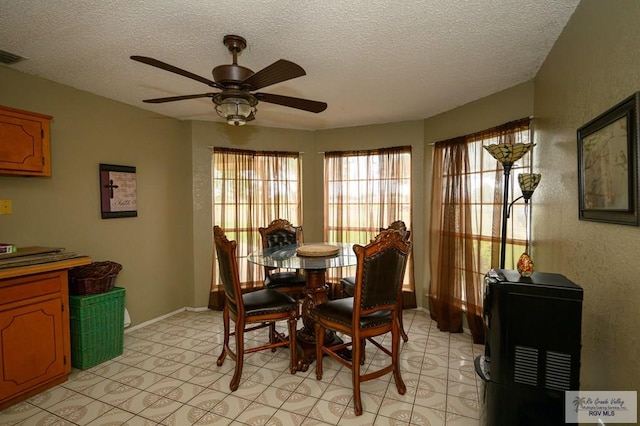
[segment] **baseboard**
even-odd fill
[[[130,327],[127,327],[124,332],[126,334],[154,323],[165,319],[184,311],[201,312],[209,309],[206,307],[184,307],[161,316]]]

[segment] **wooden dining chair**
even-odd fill
[[[387,229],[392,229],[397,231],[401,233],[404,237],[406,241],[410,241],[411,235],[411,231],[407,227],[404,221],[398,220],[391,223],[388,228],[380,228],[380,232]],[[355,280],[355,276],[348,276],[341,279],[342,292],[346,297],[354,295]],[[408,342],[408,335],[405,330],[403,322],[402,309],[401,310],[399,316],[401,334],[403,341]],[[401,296],[401,303],[402,301],[402,294]]]
[[[264,284],[266,288],[274,289],[289,294],[297,300],[301,300],[305,298],[306,279],[304,274],[299,270],[284,270],[265,266],[265,275]],[[275,219],[266,227],[262,227],[258,228],[261,238],[263,248],[269,248],[278,246],[291,245],[302,242],[302,226],[294,226],[288,221],[284,219]]]
[[[222,366],[227,354],[236,362],[234,374],[230,383],[230,390],[234,391],[238,388],[243,368],[244,355],[255,352],[279,347],[290,346],[290,370],[293,375],[297,370],[296,347],[296,329],[298,310],[297,301],[287,294],[270,289],[263,289],[243,294],[240,285],[236,255],[237,246],[236,241],[229,241],[224,232],[219,226],[214,226],[214,239],[220,274],[225,296],[223,312],[224,339],[222,352],[217,360],[217,365]],[[268,327],[268,343],[244,349],[244,333]],[[275,325],[276,321],[288,321],[289,337],[285,336],[276,330]],[[235,336],[235,352],[230,348],[229,343],[230,336]],[[235,324],[234,331],[230,333],[230,320]]]
[[[360,391],[361,383],[392,372],[398,393],[403,396],[406,391],[406,386],[402,379],[399,365],[400,328],[398,318],[401,309],[400,292],[411,244],[399,232],[392,230],[384,230],[367,246],[354,245],[353,249],[357,258],[356,285],[353,297],[332,300],[314,307],[310,313],[315,323],[316,349],[316,378],[321,381],[323,373],[323,355],[328,355],[352,370],[352,376],[355,414],[362,415],[362,403]],[[378,362],[370,364],[365,375],[361,373],[364,346],[366,340],[392,359],[389,365],[381,366]],[[351,337],[351,341],[325,347],[325,330],[332,330]],[[373,338],[391,332],[391,348],[386,347]],[[344,358],[344,352],[350,346],[352,350],[350,360]]]

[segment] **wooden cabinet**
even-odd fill
[[[0,174],[11,175],[44,176],[51,176],[50,148],[50,124],[51,116],[0,106]]]
[[[2,278],[2,274],[9,275],[20,271],[0,271],[0,410],[65,381],[71,369],[68,294],[68,268],[90,263],[90,258],[81,257],[49,264],[20,268],[26,274]]]

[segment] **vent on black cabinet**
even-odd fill
[[[570,390],[571,368],[571,356],[572,355],[548,351],[546,357],[545,388],[563,391]]]
[[[514,382],[533,386],[537,386],[538,380],[538,349],[520,346],[516,346],[515,349],[514,378]]]

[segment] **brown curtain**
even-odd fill
[[[325,214],[324,239],[328,241],[367,244],[379,233],[380,228],[385,228],[397,220],[403,220],[410,230],[412,221],[411,205],[411,146],[402,146],[382,149],[359,151],[325,152]],[[416,303],[412,256],[410,256],[403,286],[403,302],[405,308],[416,308]],[[355,275],[355,268],[335,268],[328,271],[328,280],[331,285],[330,297],[340,297],[339,281],[342,277]]]
[[[476,300],[478,284],[475,269],[475,263],[472,234],[472,218],[470,204],[469,154],[465,138],[458,138],[437,144],[434,150],[433,181],[431,205],[432,214],[429,235],[429,245],[431,272],[431,279],[429,295],[430,316],[436,321],[440,331],[462,332],[463,302],[464,292],[466,292],[467,306],[473,309],[481,306],[481,300]],[[470,328],[475,342],[484,342],[484,332],[481,319],[481,311],[480,316],[480,328],[470,322]]]
[[[252,252],[261,249],[261,241],[258,228],[267,225],[276,218],[286,219],[296,226],[301,225],[302,208],[301,191],[301,168],[300,153],[294,152],[254,151],[220,148],[214,148],[212,157],[213,201],[213,223],[221,227],[230,240],[236,240],[238,244],[237,254],[241,285],[244,291],[262,287],[264,278],[264,267],[248,263],[246,258]],[[223,290],[219,279],[217,259],[212,245],[212,276],[209,309],[223,309]]]
[[[504,170],[501,164],[487,153],[482,147],[489,144],[501,144],[526,143],[530,142],[531,136],[530,132],[531,118],[524,118],[510,122],[479,132],[465,136],[466,142],[475,155],[471,155],[471,179],[475,180],[471,187],[484,189],[482,184],[483,178],[493,180],[493,198],[488,201],[492,204],[491,215],[491,233],[476,232],[484,237],[490,236],[491,248],[491,256],[489,265],[478,253],[477,258],[481,274],[486,273],[490,269],[499,267],[500,255],[503,193],[504,185]],[[510,218],[507,223],[507,239],[505,268],[514,269],[516,261],[526,246],[526,221],[523,202],[512,205]],[[520,196],[517,181],[517,173],[522,172],[531,172],[531,154],[527,153],[511,170],[509,188],[509,200],[513,200]],[[480,196],[472,204],[487,204],[487,198]],[[484,216],[487,209],[475,215]]]
[[[489,269],[498,267],[500,252],[503,176],[503,167],[482,148],[484,144],[530,142],[530,118],[525,118],[473,134],[436,143],[434,148],[431,211],[431,221],[429,229],[430,277],[429,303],[431,316],[437,323],[440,330],[454,332],[462,332],[462,319],[465,314],[475,343],[484,343],[484,327],[482,319],[483,285],[483,276]],[[506,267],[513,266],[516,255],[525,245],[526,222],[523,213],[523,202],[513,204],[507,235],[507,248],[510,253]],[[514,200],[514,171],[530,171],[530,155],[528,154],[512,170],[510,199]]]

